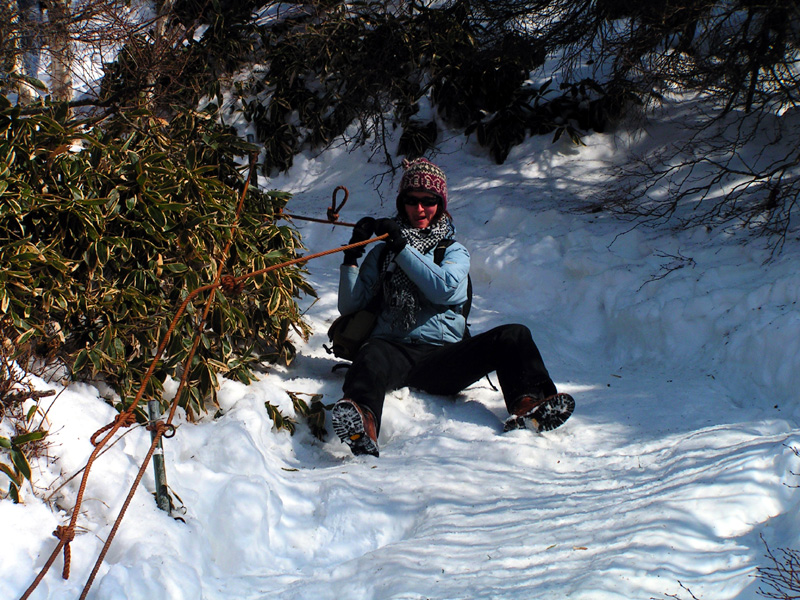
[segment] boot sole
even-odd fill
[[[370,455],[378,457],[379,453],[378,445],[366,433],[361,415],[356,407],[348,403],[335,404],[332,410],[332,425],[334,432],[342,442],[348,445],[354,455]]]
[[[504,424],[504,432],[519,429],[530,429],[537,432],[549,431],[558,428],[566,422],[574,411],[575,401],[569,394],[559,393],[549,398],[543,403],[535,408],[529,413],[520,417],[510,416]]]

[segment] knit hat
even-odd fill
[[[447,190],[446,177],[443,171],[437,166],[423,158],[418,158],[411,161],[404,159],[402,163],[404,171],[400,184],[399,193],[400,198],[406,191],[426,191],[442,198],[442,210],[447,210]]]

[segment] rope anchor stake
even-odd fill
[[[159,400],[152,399],[148,401],[148,411],[150,420],[152,425],[149,427],[151,435],[151,439],[156,445],[156,449],[152,457],[155,483],[155,493],[157,506],[168,514],[171,514],[171,505],[168,492],[163,449],[161,438],[158,434],[158,425],[163,424],[159,420],[160,416],[161,418]]]

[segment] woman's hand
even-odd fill
[[[374,218],[370,217],[363,217],[355,225],[349,244],[357,243],[369,239],[375,231],[375,226],[376,222]],[[343,264],[353,266],[357,266],[357,260],[365,253],[365,245],[359,247],[350,249],[343,252],[344,256]]]
[[[406,241],[402,235],[402,230],[398,222],[390,218],[383,218],[376,221],[374,230],[376,235],[388,234],[387,244],[390,250],[397,254],[406,246]]]

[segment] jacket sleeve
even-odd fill
[[[466,301],[466,282],[470,268],[470,255],[466,248],[458,243],[454,243],[447,247],[441,265],[434,263],[433,253],[423,254],[416,249],[408,245],[398,254],[395,260],[397,264],[427,299],[431,303],[441,305],[450,305],[461,304]]]
[[[353,313],[366,307],[374,295],[376,283],[379,275],[379,262],[384,244],[376,245],[366,256],[360,268],[344,264],[340,266],[340,279],[338,291],[338,307],[340,314],[345,315]]]

